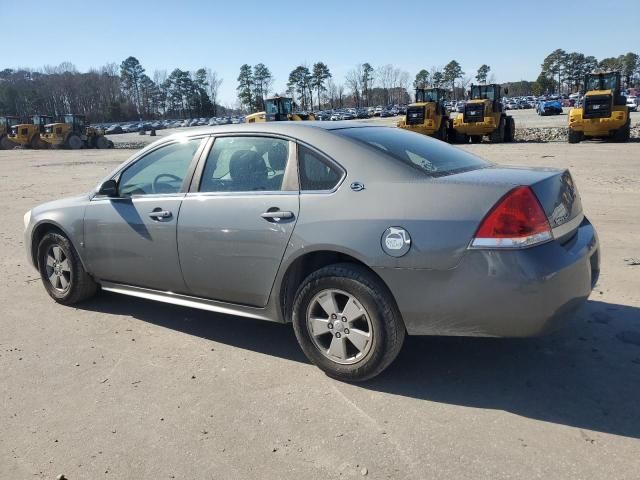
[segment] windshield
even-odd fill
[[[617,90],[617,75],[612,73],[608,74],[592,75],[587,77],[586,82],[586,91],[595,90]]]
[[[336,134],[354,139],[388,155],[432,177],[438,177],[486,167],[491,164],[469,153],[423,135],[401,129],[382,127],[362,127],[332,130]]]
[[[292,99],[288,98],[278,98],[266,100],[265,104],[265,109],[266,113],[271,114],[287,114],[292,113]]]
[[[439,102],[441,99],[437,90],[416,90],[416,102]]]
[[[73,124],[73,115],[64,115],[64,123],[69,124]]]
[[[471,92],[471,99],[484,99],[495,100],[495,90],[493,86],[483,86],[477,85],[479,86],[473,86]]]

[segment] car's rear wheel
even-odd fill
[[[56,302],[67,305],[74,304],[89,298],[95,294],[98,287],[96,283],[84,269],[78,255],[70,241],[64,236],[58,233],[50,232],[43,237],[39,244],[37,253],[38,267],[43,284],[47,292]]]
[[[381,373],[396,357],[402,346],[405,335],[405,329],[399,312],[389,292],[377,277],[364,268],[354,264],[344,263],[327,266],[313,273],[304,280],[297,291],[293,308],[293,325],[297,339],[306,356],[329,376],[344,381],[365,381]]]

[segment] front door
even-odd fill
[[[185,282],[192,295],[227,302],[262,307],[266,305],[286,247],[296,222],[299,209],[299,196],[295,161],[289,161],[289,153],[294,151],[293,144],[286,140],[270,137],[238,136],[216,138],[202,170],[197,188],[185,196],[178,221],[178,250]]]
[[[189,169],[202,139],[168,144],[150,152],[130,165],[118,177],[118,198],[94,197],[85,211],[85,243],[89,269],[98,279],[148,288],[184,293],[186,289],[179,265],[176,237],[176,227],[181,204],[184,197]]]

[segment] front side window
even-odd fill
[[[300,145],[298,149],[300,185],[300,190],[305,191],[323,191],[332,190],[339,182],[342,177],[342,172],[336,167],[308,148]]]
[[[136,195],[159,194],[166,194],[179,193],[191,162],[202,140],[197,138],[183,142],[173,143],[150,152],[130,166],[121,174],[119,182],[119,196],[126,197]]]
[[[203,172],[199,192],[242,192],[265,191],[281,191],[289,153],[289,144],[287,140],[265,137],[220,137],[216,139],[207,159]]]

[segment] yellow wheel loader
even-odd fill
[[[487,85],[471,85],[470,100],[465,103],[463,113],[458,113],[451,124],[450,139],[453,143],[468,143],[470,139],[472,143],[480,143],[484,136],[488,136],[491,143],[511,142],[514,138],[515,130],[515,123],[513,117],[505,114],[501,99],[502,87],[496,83]],[[505,95],[509,91],[505,89]]]
[[[407,112],[403,119],[398,122],[397,126],[401,128],[437,138],[443,141],[447,141],[449,126],[449,117],[444,106],[444,102],[446,95],[446,90],[439,88],[417,88],[415,94],[415,103],[410,104],[407,108]]]
[[[41,133],[44,133],[45,125],[49,124],[53,121],[53,117],[45,115],[35,115],[31,117],[31,123],[24,123],[15,125],[12,127],[8,136],[10,141],[18,145],[29,147],[35,149],[40,148],[44,148],[48,145],[40,139]]]
[[[104,149],[113,147],[113,143],[104,136],[104,132],[100,129],[86,125],[85,117],[83,115],[67,114],[63,116],[63,122],[46,124],[44,133],[41,135],[41,139],[55,149],[66,148],[72,149],[89,148],[95,148]]]
[[[10,140],[8,136],[11,131],[12,127],[20,123],[19,117],[14,116],[0,116],[0,149],[12,149],[15,145]]]
[[[626,104],[626,97],[621,94],[620,83],[620,72],[586,74],[584,88],[585,94],[581,105],[569,111],[569,124],[568,143],[578,143],[586,138],[610,138],[615,141],[624,142],[629,140],[630,134],[630,117],[629,110]]]
[[[316,120],[314,113],[302,113],[293,111],[293,99],[289,97],[276,96],[265,99],[265,111],[251,114],[245,117],[245,122],[250,123],[274,121],[293,121]]]

